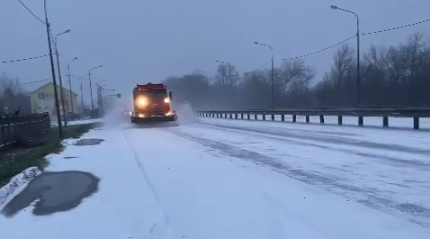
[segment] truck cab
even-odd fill
[[[131,115],[131,121],[132,123],[153,121],[151,122],[170,121],[176,121],[177,117],[175,112],[172,106],[172,92],[167,89],[167,85],[163,84],[157,84],[147,83],[149,84],[141,85],[137,84],[133,91],[133,101],[134,109]]]

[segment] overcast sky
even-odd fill
[[[63,75],[67,74],[67,62],[77,56],[78,60],[71,64],[72,74],[78,76],[87,74],[90,68],[101,64],[105,67],[93,71],[94,82],[106,79],[110,88],[115,88],[123,93],[130,93],[133,85],[150,81],[157,82],[169,76],[180,76],[201,69],[213,74],[217,66],[214,60],[223,60],[233,63],[241,72],[253,70],[271,59],[269,50],[253,44],[254,40],[270,44],[275,48],[276,64],[280,64],[282,59],[312,52],[331,45],[355,34],[355,19],[353,15],[339,11],[334,11],[329,8],[332,4],[354,11],[360,16],[362,33],[415,22],[430,18],[430,0],[300,0],[295,1],[277,0],[127,0],[120,1],[102,0],[48,0],[48,10],[54,35],[70,28],[72,32],[59,37],[59,46]],[[22,7],[17,0],[0,0],[0,61],[23,58],[47,54],[48,50],[46,32],[43,24],[39,22]],[[0,71],[26,82],[34,81],[50,78],[49,57],[17,63],[0,64]],[[416,32],[429,33],[430,22],[410,28],[362,37],[363,51],[370,45],[393,44],[403,41],[407,35]],[[331,62],[334,49],[302,59],[315,67],[319,73],[326,71]],[[38,16],[43,17],[43,0],[22,0]],[[79,83],[74,79],[72,88],[79,93]],[[42,84],[26,84],[27,89],[34,89]]]

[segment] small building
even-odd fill
[[[36,113],[49,112],[51,119],[55,119],[56,114],[55,99],[54,86],[52,82],[50,82],[40,87],[34,91],[30,93],[31,109],[32,113]],[[63,87],[65,112],[67,113],[71,112],[75,113],[79,113],[80,108],[78,102],[78,94],[72,91],[72,99],[71,99],[69,90]],[[57,92],[60,105],[60,114],[62,115],[63,113],[61,101],[61,87],[57,85]]]

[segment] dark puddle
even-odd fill
[[[36,202],[33,210],[33,214],[38,216],[51,214],[70,210],[80,205],[82,200],[92,195],[97,192],[100,179],[90,173],[77,171],[65,171],[61,172],[45,172],[33,179],[21,193],[17,195],[7,204],[0,213],[7,217],[12,217],[22,210],[30,206],[32,202]]]
[[[89,138],[87,139],[81,139],[76,142],[75,145],[80,146],[93,145],[97,145],[101,143],[106,140],[94,138]]]

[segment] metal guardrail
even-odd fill
[[[6,116],[0,117],[0,151],[4,150],[8,146],[12,145],[16,143],[27,143],[45,134],[49,131],[51,127],[50,122],[50,118],[48,113],[41,113],[43,114],[38,114],[15,116]]]
[[[265,121],[269,116],[271,121],[275,121],[275,116],[281,116],[281,121],[285,121],[285,116],[292,116],[292,122],[297,122],[297,116],[305,116],[306,123],[310,123],[310,116],[319,116],[320,125],[325,123],[325,116],[337,116],[337,121],[338,125],[343,125],[343,116],[354,116],[358,118],[357,123],[358,126],[363,126],[363,117],[382,117],[382,127],[386,128],[389,127],[389,117],[413,118],[413,129],[419,130],[420,126],[420,118],[430,118],[430,108],[350,108],[345,108],[341,109],[331,108],[320,108],[318,109],[291,109],[269,110],[243,110],[225,111],[221,110],[209,111],[197,111],[197,116],[204,117],[250,120],[252,119],[257,120],[259,115]]]

